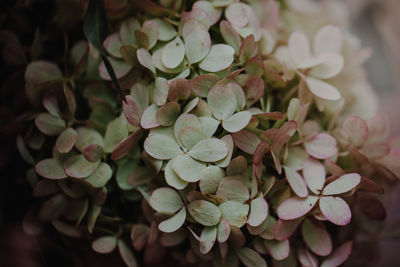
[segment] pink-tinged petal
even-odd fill
[[[192,91],[195,95],[202,97],[207,97],[209,91],[220,79],[220,77],[215,74],[209,73],[208,74],[204,74],[197,76],[190,80],[190,83]]]
[[[321,127],[317,121],[313,120],[308,120],[306,121],[305,121],[301,128],[301,132],[305,140],[309,140],[310,139],[321,131]]]
[[[384,137],[386,134],[387,130],[388,120],[385,116],[381,114],[378,114],[374,116],[367,121],[369,132],[369,136],[372,137]]]
[[[303,239],[312,252],[320,256],[326,256],[330,254],[332,250],[332,241],[330,236],[324,225],[321,223],[314,222],[308,219],[303,222],[302,228],[302,233]]]
[[[359,174],[355,173],[350,173],[348,174],[342,175],[342,176],[330,183],[326,186],[325,187],[322,193],[324,195],[335,195],[344,193],[349,191],[356,187],[360,182],[361,181],[361,177]]]
[[[350,208],[346,202],[342,199],[340,197],[324,196],[322,197],[321,197],[319,202],[319,206],[323,215],[324,215],[327,220],[337,225],[341,225],[341,226],[349,224],[351,220],[351,212]]]
[[[299,262],[303,265],[301,266],[312,267],[318,267],[318,259],[306,249],[300,248],[297,255]]]
[[[203,254],[207,254],[212,248],[216,240],[217,236],[217,227],[215,226],[211,227],[205,227],[202,232],[200,238],[201,239],[200,244],[200,252]]]
[[[145,49],[143,48],[141,48],[137,50],[137,58],[140,64],[144,67],[148,69],[153,73],[155,73],[156,72],[155,67],[153,63],[151,54]]]
[[[285,172],[287,180],[290,185],[292,189],[298,196],[303,198],[307,196],[308,195],[308,191],[307,187],[303,178],[298,172],[293,169],[288,167],[284,167]]]
[[[264,91],[265,85],[264,80],[259,77],[255,76],[250,78],[249,78],[246,82],[243,87],[243,89],[245,93],[247,101],[246,100],[247,106],[250,106],[261,99],[264,95]]]
[[[269,152],[271,151],[271,147],[270,146],[267,142],[263,141],[261,142],[260,142],[256,148],[256,149],[253,156],[253,165],[256,166],[260,165],[262,162],[263,157]]]
[[[302,218],[297,218],[299,219],[289,220],[285,220],[279,219],[274,226],[273,230],[274,234],[274,238],[278,240],[286,240],[290,238],[294,233],[297,229],[300,224],[303,220]]]
[[[217,23],[221,16],[222,12],[220,8],[217,8],[213,6],[210,2],[206,1],[198,1],[193,4],[192,9],[202,9],[207,15],[210,21],[210,26],[215,25],[213,24]]]
[[[279,240],[264,240],[264,244],[269,253],[273,259],[280,261],[286,259],[289,255],[290,251],[290,247],[289,240],[277,241]]]
[[[223,218],[222,217],[217,227],[217,239],[219,243],[223,243],[227,241],[229,237],[230,233],[230,226],[227,220]]]
[[[249,217],[247,223],[251,226],[255,227],[258,226],[267,218],[268,214],[268,205],[266,201],[262,195],[261,196],[261,197],[256,198],[251,201],[250,204],[250,210]]]
[[[333,156],[337,153],[337,144],[335,138],[334,138],[330,135],[325,133],[322,133],[315,135],[311,140],[305,143],[305,148],[308,154],[318,159],[325,159],[329,158]]]
[[[304,162],[303,173],[304,179],[308,187],[313,193],[318,194],[319,194],[322,189],[325,182],[326,173],[323,165],[320,161],[310,158]]]
[[[236,32],[231,23],[225,20],[222,20],[219,25],[221,34],[224,40],[227,44],[231,46],[235,49],[235,53],[237,54],[241,44],[241,39],[239,33]]]
[[[322,262],[321,267],[336,267],[341,265],[342,264],[347,260],[350,255],[352,251],[352,241],[349,241],[343,244],[330,255],[326,260]]]
[[[350,116],[343,122],[343,126],[342,127],[351,145],[355,147],[359,147],[363,145],[367,140],[369,135],[368,125],[367,124],[364,120],[357,116]]]
[[[390,151],[390,146],[386,143],[381,142],[383,143],[376,143],[364,145],[361,150],[362,153],[367,156],[370,160],[375,159],[379,159],[384,157],[388,155]]]
[[[156,115],[159,108],[154,104],[153,104],[144,110],[144,111],[141,118],[141,127],[145,129],[155,128],[156,127],[160,126],[160,125],[157,119]]]
[[[311,92],[318,97],[323,99],[326,100],[339,100],[341,97],[341,95],[337,88],[330,84],[321,80],[308,76],[305,80],[308,87]]]
[[[248,18],[246,12],[246,11],[243,6],[245,4],[241,3],[233,3],[226,8],[225,12],[225,16],[229,22],[238,27],[245,27],[248,23]]]
[[[303,216],[309,212],[315,205],[318,200],[318,197],[312,196],[308,196],[304,199],[296,197],[290,198],[284,201],[279,205],[277,209],[277,213],[280,219],[285,220],[292,220]]]
[[[330,25],[327,25],[319,30],[316,34],[313,41],[313,50],[315,54],[330,53],[340,54],[341,51],[343,46],[343,36],[342,31],[338,27]]]
[[[358,196],[358,200],[359,206],[362,212],[368,217],[375,220],[384,220],[386,217],[386,211],[384,206],[380,200],[374,196],[369,194],[361,193]]]
[[[322,63],[312,68],[309,73],[314,77],[321,79],[327,79],[332,78],[336,76],[342,71],[344,64],[344,60],[343,56],[336,54],[325,54],[321,56],[322,58]]]
[[[140,122],[142,114],[142,111],[140,106],[137,102],[132,96],[128,95],[123,102],[123,111],[125,116],[128,121],[128,122],[137,127],[140,127]]]
[[[232,136],[234,143],[238,148],[247,153],[252,155],[261,141],[259,137],[254,133],[249,131],[243,130],[242,131],[235,133],[232,134]]]
[[[288,45],[290,53],[290,55],[296,66],[300,64],[304,61],[311,57],[310,44],[310,43],[307,37],[304,33],[299,32],[295,32],[293,33],[292,33],[288,41]]]

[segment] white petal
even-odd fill
[[[340,53],[342,49],[343,45],[343,35],[341,31],[338,27],[330,25],[327,25],[319,30],[316,34],[313,41],[313,47],[314,53],[318,54],[327,53],[327,52],[332,53]]]
[[[303,175],[306,182],[311,191],[316,194],[319,194],[322,189],[325,182],[326,172],[325,174],[325,169],[322,163],[317,160],[310,158],[305,161],[303,169]]]
[[[285,172],[287,180],[294,192],[300,197],[306,197],[308,194],[307,186],[306,185],[303,178],[298,172],[293,169],[289,167],[284,167]]]
[[[355,173],[351,173],[343,175],[327,185],[324,189],[322,193],[324,195],[335,195],[344,193],[349,191],[356,187],[360,182],[361,181],[361,177],[359,174]]]
[[[170,218],[160,223],[158,227],[162,232],[171,233],[176,231],[184,224],[186,217],[186,210],[184,206],[179,212]]]
[[[328,100],[337,100],[341,98],[341,95],[337,88],[330,84],[318,79],[311,77],[306,77],[306,82],[310,91],[315,95],[323,99]]]
[[[341,226],[349,224],[351,220],[351,211],[347,203],[342,199],[338,197],[326,196],[324,196],[320,198],[319,206],[322,213],[328,221],[329,221],[337,225],[341,225]]]
[[[314,206],[318,200],[318,197],[312,196],[308,196],[304,199],[296,197],[290,198],[284,201],[279,205],[277,209],[277,213],[279,217],[280,218],[284,220],[292,220],[303,216],[309,212]]]
[[[336,54],[323,54],[322,57],[322,63],[314,67],[310,70],[310,75],[317,78],[322,79],[327,79],[332,78],[336,76],[342,71],[344,64],[344,60],[343,56]]]
[[[290,35],[288,42],[288,45],[290,53],[290,55],[296,66],[300,65],[300,64],[306,60],[311,57],[310,44],[310,43],[307,37],[304,33],[299,32],[295,32]]]

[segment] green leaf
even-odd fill
[[[332,251],[332,241],[330,236],[323,224],[314,222],[308,219],[306,219],[303,223],[301,231],[302,231],[303,240],[314,254],[321,256],[325,256],[329,255]]]
[[[215,226],[211,227],[205,227],[202,232],[200,238],[201,239],[200,244],[200,252],[203,254],[207,254],[212,248],[215,242],[217,235],[217,227]]]
[[[219,223],[217,229],[217,239],[219,243],[223,243],[227,241],[229,237],[230,233],[230,226],[228,222],[223,218],[222,218]]]
[[[65,121],[62,119],[58,117],[56,117],[48,113],[40,113],[35,119],[35,124],[40,131],[46,135],[52,136],[57,135],[59,135],[65,129],[66,125]]]
[[[221,180],[225,175],[225,174],[222,168],[215,166],[209,166],[203,170],[200,176],[199,187],[200,187],[200,191],[204,194],[215,194],[216,191]]]
[[[157,134],[147,137],[144,143],[144,148],[147,153],[154,158],[158,159],[163,160],[171,159],[183,153],[181,149],[174,139],[166,135]]]
[[[243,203],[249,200],[250,194],[249,196],[249,191],[245,185],[240,181],[232,178],[227,177],[223,179],[222,179],[219,185],[217,190],[216,195],[226,200],[232,200],[241,203]]]
[[[217,130],[220,123],[219,121],[214,119],[210,117],[200,117],[199,119],[201,123],[201,128],[203,133],[208,137],[212,137]]]
[[[39,217],[44,221],[50,221],[55,219],[59,217],[62,213],[67,205],[67,198],[65,194],[60,193],[55,195],[44,203],[41,208],[39,213]]]
[[[176,139],[178,143],[181,147],[184,147],[179,134],[181,130],[185,127],[191,127],[195,128],[199,130],[202,130],[202,125],[199,119],[196,115],[190,114],[183,114],[178,117],[178,118],[175,123],[174,128],[174,134]]]
[[[56,144],[57,150],[61,153],[68,153],[74,146],[78,138],[78,133],[72,128],[68,128],[62,132],[58,138],[57,137]]]
[[[192,127],[184,127],[180,130],[179,135],[179,137],[185,147],[185,148],[190,149],[195,145],[206,138],[205,134],[200,130],[196,128]]]
[[[190,80],[191,88],[194,94],[195,94],[200,97],[207,97],[209,91],[220,79],[219,75],[208,73],[210,74],[204,74],[197,76]]]
[[[242,263],[247,267],[267,267],[267,264],[263,258],[255,251],[249,248],[245,247],[241,247],[241,248],[236,249],[236,253]]]
[[[141,48],[137,50],[137,58],[140,64],[151,71],[151,72],[155,74],[156,72],[155,68],[153,63],[151,54],[145,49],[143,48]]]
[[[104,153],[102,146],[95,144],[89,144],[82,152],[82,153],[86,160],[90,161],[91,162],[95,162],[99,160],[100,160]]]
[[[127,122],[124,118],[120,117],[119,117],[108,123],[106,130],[106,132],[104,138],[104,151],[108,153],[111,153],[124,139],[128,137],[128,133]]]
[[[219,139],[215,138],[209,138],[201,141],[192,147],[188,154],[195,159],[205,162],[214,162],[222,159],[226,156],[228,152],[228,148],[227,144],[223,141]]]
[[[178,103],[174,102],[168,102],[158,109],[156,113],[156,118],[158,123],[162,126],[170,126],[174,124],[180,112],[180,106]]]
[[[16,141],[17,147],[17,148],[22,158],[29,164],[34,165],[34,160],[31,154],[27,148],[23,139],[19,134]]]
[[[153,209],[160,213],[167,214],[173,214],[183,207],[184,205],[180,196],[174,189],[166,187],[162,187],[155,190],[152,194],[150,200],[150,204]]]
[[[159,224],[159,229],[164,232],[169,233],[175,232],[176,231],[184,224],[186,217],[186,210],[184,206],[180,211],[170,218],[164,221]]]
[[[225,219],[229,222],[229,224],[237,227],[240,228],[246,223],[249,210],[249,206],[247,204],[243,204],[239,202],[233,201],[228,201],[223,203],[219,206],[219,208],[221,213],[221,217]]]
[[[218,72],[223,70],[229,67],[232,63],[234,59],[234,55],[235,51],[231,46],[224,44],[217,44],[212,46],[209,53],[199,65],[200,69],[210,72]]]
[[[96,170],[100,163],[100,161],[95,162],[91,162],[87,161],[83,155],[75,155],[68,159],[64,162],[64,168],[67,175],[76,178],[83,178],[87,177],[93,173]]]
[[[181,179],[175,171],[172,166],[174,159],[171,159],[167,164],[164,171],[165,179],[167,184],[176,189],[181,190],[185,188],[188,184],[189,183]]]
[[[169,89],[169,85],[167,80],[166,79],[161,77],[157,77],[155,80],[155,84],[154,88],[153,93],[154,102],[159,106],[161,106],[165,104],[166,103]]]
[[[215,118],[219,120],[223,120],[227,119],[233,115],[236,109],[237,104],[235,95],[230,88],[225,85],[215,85],[209,92],[207,97],[207,101],[213,114]]]
[[[225,142],[228,148],[228,152],[226,156],[222,159],[214,163],[220,167],[224,168],[228,166],[228,165],[231,160],[234,148],[234,145],[233,140],[231,135],[226,135],[222,137],[221,140]]]
[[[182,41],[179,37],[176,37],[175,39],[171,41],[163,48],[162,55],[161,59],[164,66],[171,69],[176,68],[183,61],[185,53],[185,47]]]
[[[147,21],[145,21],[142,26],[142,30],[147,36],[149,40],[149,49],[150,49],[157,43],[159,31],[158,26],[158,24],[153,21],[149,20]]]
[[[119,252],[123,260],[128,267],[137,267],[139,266],[135,257],[131,250],[130,250],[122,240],[118,240],[118,246]]]
[[[225,20],[222,20],[219,25],[221,34],[226,43],[232,47],[233,47],[236,53],[237,54],[241,45],[241,40],[240,36],[235,30],[232,26],[231,23]]]
[[[110,166],[106,163],[104,163],[102,162],[96,170],[88,177],[85,180],[95,187],[98,188],[104,187],[109,180],[112,176],[112,170]]]
[[[193,159],[189,156],[185,154],[181,154],[175,158],[172,164],[172,166],[177,175],[183,180],[187,182],[195,182],[199,181],[201,171],[207,167],[204,163],[197,161]]]
[[[187,208],[191,216],[199,223],[205,226],[212,226],[216,225],[219,221],[221,216],[221,213],[218,207],[210,202],[203,200],[196,200],[188,204]]]
[[[35,169],[36,173],[37,173],[41,176],[48,179],[62,179],[67,177],[67,175],[64,170],[61,164],[58,160],[51,158],[53,159],[45,159],[36,164]]]
[[[97,239],[92,243],[92,247],[95,252],[102,254],[107,254],[113,252],[117,245],[117,238],[114,236],[104,236]]]
[[[264,244],[266,248],[270,254],[273,259],[280,261],[285,259],[289,256],[290,250],[289,240],[277,241],[279,240],[264,240]]]
[[[177,33],[173,26],[165,21],[161,19],[157,18],[153,19],[152,19],[158,26],[158,32],[159,32],[158,36],[158,40],[163,41],[168,41],[172,39],[176,34]]]
[[[185,43],[185,50],[186,56],[188,60],[191,64],[196,63],[204,59],[209,52],[211,47],[211,40],[210,35],[206,27],[194,20],[191,20],[184,24],[183,29],[183,35]]]
[[[268,215],[268,205],[266,201],[263,196],[264,195],[262,195],[250,201],[250,211],[249,215],[248,224],[253,227],[256,227],[260,225],[264,222]]]
[[[248,111],[241,111],[243,112],[239,112],[224,120],[223,119],[222,125],[225,130],[232,133],[238,132],[246,127],[250,121],[251,117],[252,117],[251,113]]]
[[[75,144],[75,146],[78,150],[82,152],[86,147],[92,144],[98,145],[102,147],[104,146],[104,143],[102,135],[94,129],[86,127],[81,127],[76,130],[78,134],[78,138]]]

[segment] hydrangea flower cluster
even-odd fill
[[[154,265],[173,260],[182,265],[245,266],[249,267],[276,266],[339,266],[347,260],[352,250],[354,236],[366,221],[384,220],[386,212],[382,203],[383,186],[400,175],[399,142],[388,138],[385,118],[380,115],[371,116],[375,101],[368,86],[358,86],[359,93],[348,87],[367,83],[360,67],[369,52],[359,48],[339,16],[329,6],[308,1],[249,0],[171,1],[134,0],[109,2],[105,5],[112,29],[103,44],[117,79],[126,94],[119,98],[112,88],[111,76],[97,49],[86,41],[79,41],[71,50],[69,64],[75,69],[72,75],[63,74],[56,62],[34,61],[26,69],[26,93],[36,109],[25,117],[35,123],[27,135],[17,137],[17,145],[24,159],[33,166],[26,174],[36,196],[44,200],[38,213],[41,223],[31,213],[24,219],[24,228],[31,233],[38,233],[43,222],[51,222],[58,231],[73,238],[88,235],[96,253],[110,253],[117,248],[127,266]]]

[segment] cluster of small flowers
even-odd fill
[[[26,71],[26,93],[37,109],[25,116],[35,124],[24,137],[18,136],[17,144],[22,156],[33,167],[26,173],[35,195],[45,200],[39,213],[40,223],[31,212],[24,220],[24,228],[31,234],[39,233],[41,223],[49,221],[63,234],[74,237],[91,234],[93,250],[108,254],[117,248],[127,266],[138,266],[138,254],[146,264],[158,264],[167,256],[184,265],[239,266],[240,262],[248,267],[277,266],[337,266],[346,261],[352,250],[352,240],[363,223],[384,220],[386,214],[382,202],[383,186],[400,175],[400,152],[397,140],[388,138],[384,116],[376,115],[376,100],[366,81],[361,65],[370,52],[359,48],[354,37],[344,28],[342,6],[330,2],[255,0],[168,1],[133,0],[124,4],[140,12],[133,14],[120,7],[114,9],[112,25],[114,30],[105,40],[103,44],[121,87],[130,89],[123,100],[111,88],[111,77],[97,50],[86,41],[78,42],[71,50],[69,63],[74,67],[73,76],[65,77],[55,63],[40,60],[30,63]]]

